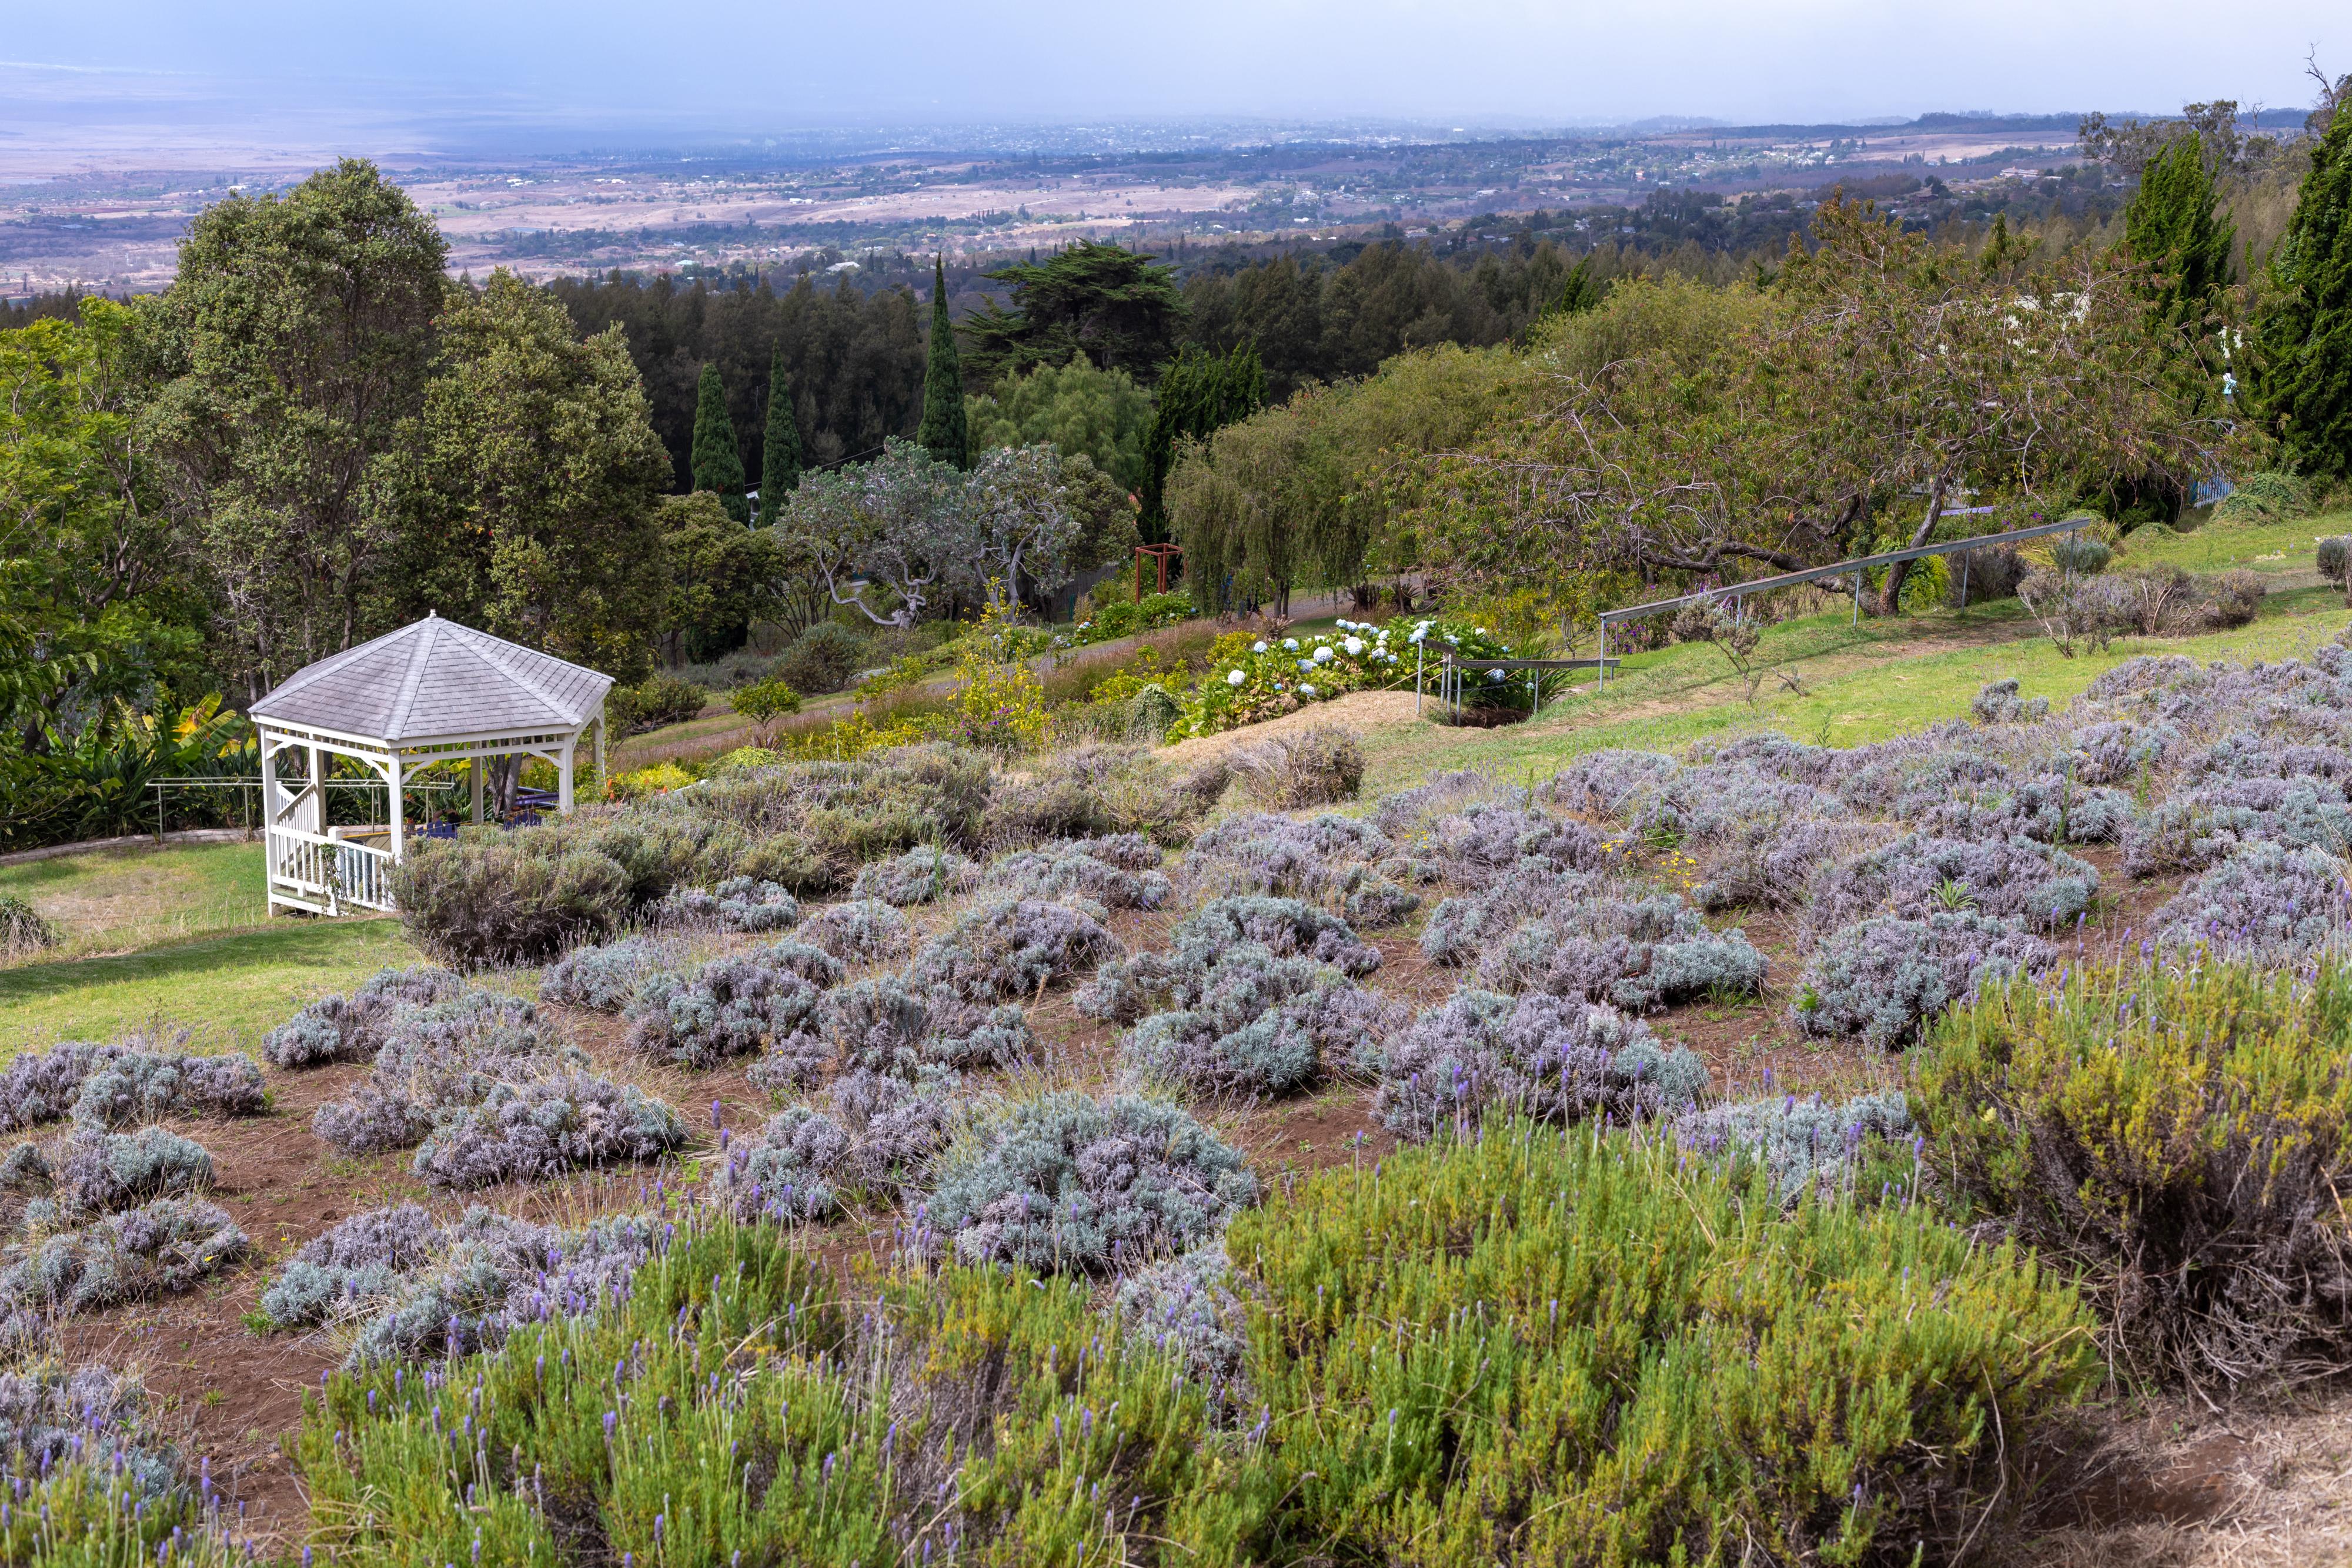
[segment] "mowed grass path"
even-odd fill
[[[260,846],[226,844],[123,849],[0,867],[0,892],[25,897],[65,930],[62,946],[41,959],[0,968],[0,1061],[20,1049],[75,1038],[106,1039],[142,1026],[186,1027],[205,1050],[250,1046],[305,1001],[348,986],[383,966],[417,961],[394,920],[267,917]]]

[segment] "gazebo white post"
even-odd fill
[[[603,709],[600,705],[595,723],[595,753],[596,775],[599,790],[609,798],[609,793],[606,789],[605,720]]]
[[[569,815],[573,808],[573,765],[577,736],[565,741],[561,750],[558,762],[559,775],[558,808],[560,814]]]
[[[259,733],[262,800],[262,823],[267,885],[273,892],[278,874],[278,842],[274,831],[278,821],[278,807],[275,759],[276,748],[268,733],[265,729]],[[275,903],[265,905],[274,915]]]
[[[484,759],[478,752],[468,758],[471,822],[478,826],[484,821],[484,786],[485,773]]]
[[[392,861],[396,863],[403,858],[404,834],[403,764],[399,752],[395,748],[388,758],[386,771],[389,789],[389,811],[390,846]]]

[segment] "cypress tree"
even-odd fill
[[[803,455],[793,403],[780,346],[772,353],[761,470],[760,523],[765,527],[773,525],[788,494],[798,486],[803,469]]]
[[[2270,258],[2270,302],[2258,330],[2255,365],[2257,407],[2297,468],[2307,476],[2331,481],[2352,478],[2352,112],[2339,107],[2315,149],[2294,215]]]
[[[1226,425],[1247,418],[1265,403],[1266,378],[1256,344],[1237,344],[1221,358],[1188,345],[1164,368],[1155,392],[1155,416],[1146,440],[1142,527],[1146,542],[1159,542],[1165,538],[1164,487],[1179,445],[1185,439],[1203,439]]]
[[[735,431],[727,409],[723,382],[716,364],[706,363],[701,371],[690,455],[690,470],[694,490],[717,492],[730,517],[739,522],[749,523],[749,509],[745,496],[745,476]]]
[[[954,330],[950,319],[942,260],[935,256],[935,280],[930,336],[918,443],[936,460],[961,469],[968,465],[968,430],[961,374]]]
[[[1553,308],[1558,314],[1577,315],[1594,309],[1600,302],[1600,292],[1591,277],[1591,256],[1580,257],[1569,274]]]
[[[2218,193],[2204,158],[2201,137],[2193,132],[2180,136],[2144,168],[2139,187],[2126,210],[2125,242],[2134,258],[2154,269],[2145,287],[2154,308],[2163,320],[2176,328],[2195,329],[2204,321],[2221,290],[2233,280],[2234,226],[2217,219]]]

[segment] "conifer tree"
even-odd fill
[[[1146,482],[1142,501],[1144,531],[1149,541],[1160,541],[1165,531],[1164,487],[1180,444],[1186,439],[1203,439],[1224,426],[1249,417],[1266,402],[1266,379],[1257,347],[1255,342],[1235,345],[1222,358],[1188,345],[1163,371],[1156,392],[1155,419],[1146,443]]]
[[[2270,259],[2269,300],[2258,334],[2255,361],[2257,406],[2295,466],[2307,476],[2330,481],[2352,479],[2352,109],[2338,107],[2315,148],[2295,213]]]
[[[968,466],[967,417],[958,348],[949,312],[942,259],[935,257],[935,279],[929,346],[925,375],[923,406],[917,441],[934,459],[961,470]]]
[[[1561,315],[1577,315],[1591,310],[1600,304],[1601,291],[1592,279],[1591,257],[1589,254],[1580,259],[1568,275],[1553,309]]]
[[[2233,281],[2234,226],[2217,218],[2218,192],[2205,159],[2202,138],[2193,131],[2176,138],[2168,148],[2144,166],[2139,188],[2126,210],[2125,243],[2137,261],[2153,269],[2145,287],[2159,318],[2175,328],[2194,329],[2208,317],[2221,290]]]
[[[789,493],[798,486],[803,469],[803,457],[793,399],[780,346],[772,353],[760,491],[759,522],[763,526],[772,526]]]
[[[718,493],[730,516],[743,523],[749,522],[749,509],[745,496],[745,475],[732,422],[727,409],[723,382],[716,364],[706,363],[701,371],[691,447],[690,468],[694,490]]]

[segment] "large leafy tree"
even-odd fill
[[[705,363],[700,373],[692,444],[692,490],[718,494],[729,516],[744,524],[750,521],[745,476],[735,428],[729,413],[724,381],[716,364]]]
[[[779,618],[779,588],[787,574],[783,543],[773,528],[746,528],[731,518],[716,495],[698,491],[687,497],[662,497],[657,516],[668,586],[664,631],[674,653],[697,662],[714,660],[745,645],[753,622]]]
[[[964,330],[973,348],[970,357],[974,378],[982,386],[1041,365],[1062,365],[1079,353],[1101,369],[1124,369],[1139,378],[1150,377],[1169,355],[1185,307],[1171,267],[1155,264],[1155,258],[1105,243],[1084,239],[1042,261],[1020,264],[990,272],[988,277],[1012,286],[1012,308],[992,305],[966,319]]]
[[[2117,471],[2178,482],[2215,472],[2231,438],[2226,421],[2185,406],[2162,341],[2150,335],[2136,269],[2116,257],[2074,255],[2032,271],[2015,251],[1990,271],[1852,203],[1830,202],[1815,214],[1813,251],[1794,249],[1769,299],[1660,283],[1614,287],[1596,311],[1566,319],[1537,354],[1527,416],[1433,462],[1427,532],[1440,570],[1494,584],[1521,581],[1528,571],[1719,575],[1744,563],[1782,570],[1823,562],[1881,537],[1927,543],[1967,495],[2015,510],[2063,505]],[[1885,573],[1885,603],[1898,602],[1904,571]]]
[[[969,466],[970,454],[962,376],[954,329],[950,319],[942,262],[936,257],[929,356],[925,371],[922,415],[916,442],[936,460],[960,470]]]
[[[760,488],[761,503],[759,520],[763,527],[773,525],[789,492],[798,485],[803,466],[798,420],[782,346],[772,353]]]
[[[983,588],[990,604],[1009,607],[1023,597],[1047,594],[1069,580],[1084,522],[1073,505],[1059,454],[1049,444],[998,448],[987,453],[966,477],[964,506]]]
[[[2254,367],[2255,405],[2293,461],[2306,475],[2336,482],[2352,477],[2352,109],[2337,105],[2315,144],[2296,211],[2269,262],[2266,303],[2260,322]]]
[[[877,625],[912,626],[946,597],[980,587],[975,572],[979,553],[969,513],[963,476],[915,444],[893,439],[875,462],[807,474],[776,525],[781,546],[807,563],[835,605],[855,608]]]
[[[0,336],[0,756],[16,747],[42,751],[78,721],[102,717],[121,703],[169,704],[198,694],[197,681],[200,606],[187,591],[134,417],[142,385],[135,369],[134,312],[121,304],[88,297],[76,319],[45,319]]]
[[[1141,489],[1145,476],[1144,448],[1154,417],[1153,399],[1124,370],[1101,371],[1081,357],[1061,367],[1040,366],[1024,375],[1005,378],[990,394],[966,398],[967,417],[971,452],[982,455],[993,448],[1050,444],[1066,457],[1087,455],[1095,467],[1130,492]]]
[[[559,300],[500,269],[479,291],[457,290],[442,323],[435,371],[389,482],[402,527],[401,571],[385,594],[402,621],[431,609],[630,681],[648,670],[654,638],[663,621],[667,583],[656,504],[670,476],[666,455],[650,424],[641,387],[617,329],[581,342]]]
[[[379,469],[420,407],[444,295],[445,246],[431,220],[368,162],[346,159],[280,196],[233,197],[205,211],[182,244],[175,285],[146,307],[161,386],[143,418],[164,497],[215,598],[210,624],[216,664],[257,695],[296,668],[382,630],[368,620],[394,533],[380,504]]]

